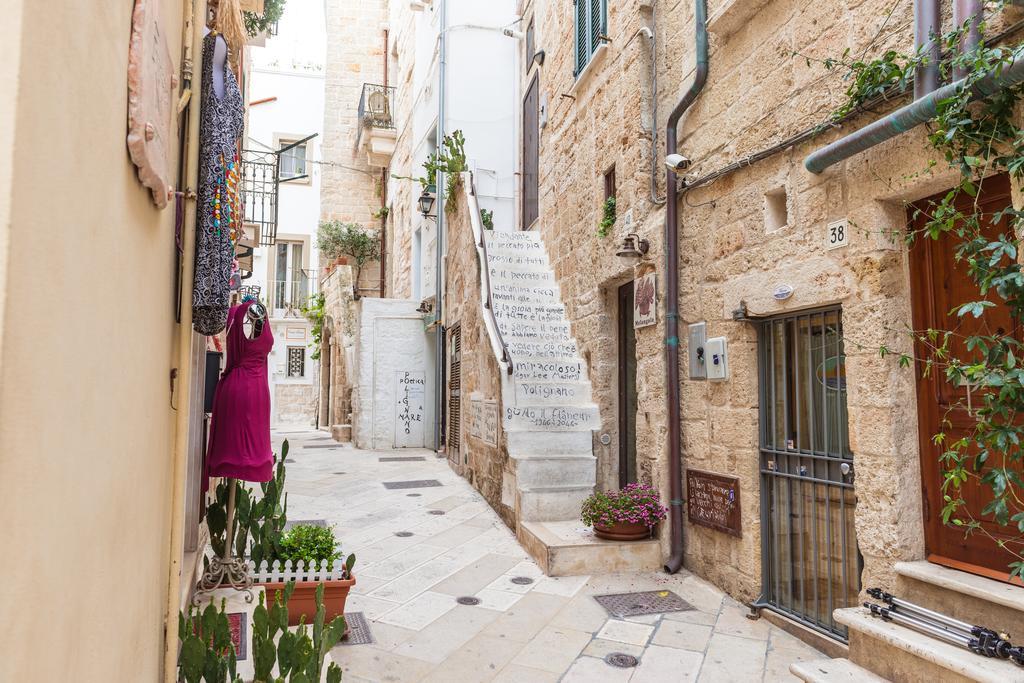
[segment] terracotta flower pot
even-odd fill
[[[652,535],[652,529],[641,523],[616,522],[609,526],[596,523],[593,526],[595,535],[606,540],[625,541],[642,540],[648,538]]]
[[[293,593],[288,603],[288,623],[293,626],[298,624],[304,614],[306,624],[312,623],[316,613],[316,590],[319,583],[314,581],[297,582]],[[350,580],[330,580],[324,581],[324,593],[325,623],[330,623],[335,617],[343,615],[346,601],[351,587],[355,585],[357,579],[353,576]],[[283,592],[286,584],[282,582],[269,582],[258,584],[265,588],[268,603],[275,599],[275,595],[278,590]]]

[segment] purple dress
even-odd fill
[[[267,366],[267,358],[273,346],[273,337],[269,320],[264,322],[261,334],[252,340],[246,337],[243,326],[251,301],[231,308],[227,324],[227,364],[215,391],[207,460],[208,476],[229,477],[254,482],[264,482],[271,479],[273,467],[270,437],[270,397]]]

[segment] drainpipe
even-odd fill
[[[436,198],[437,206],[435,248],[435,307],[437,323],[435,329],[435,376],[436,397],[435,406],[434,435],[435,450],[440,451],[442,444],[442,424],[444,405],[444,368],[445,350],[443,286],[444,279],[443,266],[445,209],[444,182],[444,173],[438,173],[436,180]],[[438,0],[439,21],[438,68],[439,72],[438,95],[437,146],[440,151],[445,136],[446,96],[446,71],[447,55],[446,44],[447,22],[447,0]]]
[[[965,84],[963,80],[958,80],[935,91],[841,139],[815,151],[806,158],[804,164],[808,171],[817,174],[837,163],[935,118],[939,102],[954,96]],[[1013,61],[1007,66],[1000,67],[971,85],[971,99],[973,100],[996,93],[1002,89],[1024,82],[1024,47],[1018,47],[1014,52]]]
[[[967,31],[961,35],[959,42],[959,50],[961,54],[969,54],[976,50],[981,40],[980,25],[983,15],[983,0],[953,0],[953,21],[955,28],[961,29],[965,23],[970,22]],[[967,74],[966,69],[959,67],[954,69],[953,80],[963,79]]]
[[[680,424],[680,388],[678,340],[679,294],[678,271],[679,266],[677,189],[675,171],[668,170],[666,182],[665,262],[665,330],[664,334],[669,444],[671,553],[664,566],[665,571],[671,574],[676,572],[683,566],[683,506]],[[692,104],[705,86],[708,69],[708,44],[706,0],[694,0],[694,16],[696,51],[696,64],[693,83],[669,115],[666,130],[666,154],[675,154],[677,149],[677,125],[681,117]]]
[[[164,620],[163,681],[175,681],[177,676],[178,634],[177,621],[182,606],[180,600],[184,546],[185,488],[190,409],[188,399],[191,394],[192,309],[190,304],[193,285],[195,230],[188,227],[195,225],[196,203],[186,195],[184,209],[181,297],[183,303],[177,333],[177,412],[175,416],[175,432],[172,456],[169,548],[166,602]],[[187,76],[202,73],[202,49],[203,31],[196,28],[205,26],[205,2],[189,0],[183,6],[183,66]],[[179,118],[188,117],[183,165],[184,177],[179,179],[178,191],[186,191],[198,176],[199,107],[200,97],[192,97],[181,101],[188,105]]]
[[[939,87],[941,50],[938,38],[941,33],[941,17],[939,5],[939,0],[916,0],[914,6],[915,49],[918,53],[927,54],[927,64],[918,67],[915,74],[914,89],[914,97],[917,99],[934,91]]]

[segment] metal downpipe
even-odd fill
[[[806,158],[804,164],[808,171],[818,174],[835,164],[935,118],[939,102],[955,95],[958,90],[965,86],[962,79],[943,87],[915,101],[847,136],[815,151]],[[971,86],[971,100],[993,94],[1004,88],[1024,82],[1024,46],[1016,48],[1011,64],[989,74]]]
[[[926,46],[926,51],[928,58],[928,63],[918,67],[915,74],[914,89],[914,97],[917,99],[932,92],[940,86],[940,69],[941,49],[939,38],[941,34],[941,18],[939,0],[915,0],[914,11],[915,49],[920,52]]]
[[[955,29],[960,29],[966,22],[970,21],[967,31],[961,36],[958,45],[961,54],[968,54],[976,50],[981,41],[980,24],[983,18],[983,0],[953,0],[953,21]],[[954,70],[953,79],[958,80],[966,77],[966,70],[957,66]]]
[[[670,488],[669,520],[671,529],[671,554],[664,566],[666,573],[675,573],[683,566],[684,552],[683,548],[682,481],[680,419],[679,330],[679,299],[678,196],[675,171],[668,170],[666,182],[665,258],[665,328],[664,337],[666,369],[666,393],[669,439],[668,445]],[[675,154],[677,149],[677,123],[704,88],[708,71],[708,44],[706,0],[694,0],[694,13],[696,61],[693,83],[669,115],[666,128],[666,154]]]

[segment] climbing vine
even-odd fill
[[[1024,94],[1022,85],[978,89],[977,84],[1010,67],[1016,54],[1011,47],[982,45],[966,54],[955,49],[967,26],[959,26],[939,37],[942,48],[951,56],[940,64],[941,77],[950,81],[954,71],[965,74],[951,95],[937,102],[937,117],[929,124],[928,141],[939,158],[929,161],[929,168],[945,163],[959,175],[956,185],[938,200],[910,208],[913,225],[903,234],[907,242],[951,236],[955,244],[955,261],[977,286],[977,296],[960,303],[950,314],[953,320],[979,319],[978,333],[964,333],[958,323],[953,329],[913,329],[908,324],[906,333],[919,351],[899,353],[884,346],[878,350],[883,358],[893,353],[901,367],[917,366],[926,377],[938,372],[951,386],[966,388],[968,397],[950,408],[932,441],[942,450],[939,458],[943,475],[942,523],[961,528],[965,534],[982,534],[1006,554],[1010,576],[1024,577],[1024,382],[1024,345],[1012,330],[986,325],[986,316],[997,306],[1005,307],[1018,329],[1024,320],[1024,275],[1018,255],[1024,212],[1010,205],[983,208],[978,199],[984,184],[1002,173],[1019,182],[1024,174],[1024,131],[1015,112]],[[846,69],[844,75],[850,82],[844,103],[833,115],[838,118],[889,89],[908,89],[915,70],[928,58],[889,51],[873,61],[847,61],[848,51],[841,59],[825,60],[825,69]],[[988,501],[980,511],[970,509],[966,501],[968,487],[981,486]],[[952,412],[969,416],[968,429],[962,438],[952,434]],[[983,525],[982,520],[1000,526],[998,536]]]
[[[446,178],[445,199],[445,207],[448,212],[453,213],[457,210],[456,196],[462,185],[462,173],[468,170],[467,160],[465,150],[465,139],[461,130],[455,130],[449,135],[444,136],[441,147],[433,152],[423,163],[424,175],[417,177],[392,175],[394,179],[411,180],[419,182],[423,191],[428,192],[432,187],[436,187],[437,173],[444,173]]]

